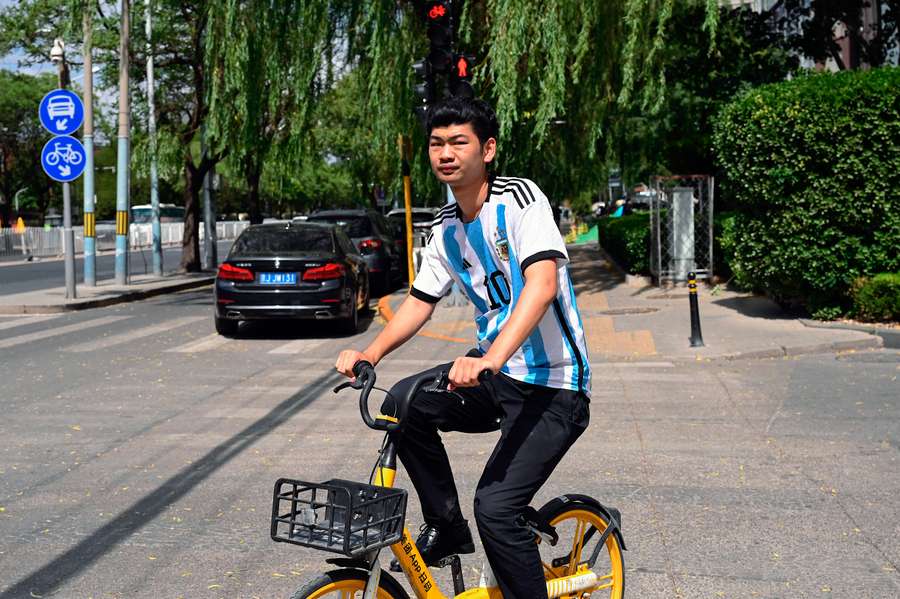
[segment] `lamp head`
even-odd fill
[[[60,38],[55,38],[50,54],[51,61],[55,64],[59,64],[65,60],[65,46],[63,40]]]

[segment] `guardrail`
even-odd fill
[[[20,233],[11,228],[0,228],[0,257],[28,256],[39,257],[50,257],[63,255],[63,231],[61,227],[49,229],[34,227],[26,227],[25,231]],[[152,244],[152,224],[130,224],[129,243],[131,249],[150,248]],[[96,228],[96,250],[115,250],[115,224],[97,223]],[[184,223],[161,223],[161,239],[163,246],[181,245],[184,229]],[[246,221],[217,221],[217,239],[222,240],[234,240],[250,223]],[[76,253],[83,253],[83,227],[73,227]],[[202,225],[200,231],[200,242],[205,237]]]

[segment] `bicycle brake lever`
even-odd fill
[[[338,393],[343,390],[347,388],[354,386],[351,382],[347,381],[342,383],[333,388],[333,393]]]

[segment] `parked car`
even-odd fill
[[[366,261],[373,290],[380,295],[389,292],[393,283],[398,282],[403,276],[402,269],[401,253],[396,244],[396,238],[389,222],[384,216],[373,210],[357,209],[321,211],[308,216],[307,222],[324,222],[343,226],[354,244]]]
[[[227,336],[236,335],[240,320],[263,319],[299,319],[340,320],[345,332],[356,333],[359,313],[368,309],[370,294],[367,263],[341,227],[322,223],[288,222],[250,226],[241,233],[218,271],[215,284],[215,325],[217,333]]]
[[[437,209],[422,207],[413,207],[412,210],[413,231],[420,231],[426,233],[430,232],[431,226],[437,212]],[[390,211],[387,216],[389,220],[399,226],[401,230],[405,232],[405,209],[399,208]]]

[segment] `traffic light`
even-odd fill
[[[454,29],[453,6],[452,0],[433,0],[424,3],[423,12],[427,28],[427,34],[430,41],[430,50],[428,58],[433,73],[444,73],[450,68],[453,59]]]
[[[452,66],[449,76],[448,84],[450,95],[470,98],[474,96],[474,91],[471,84],[472,74],[472,69],[475,61],[473,56],[461,54],[456,54],[452,62]]]
[[[424,122],[424,118],[430,103],[433,102],[435,95],[435,83],[429,60],[427,59],[422,59],[412,64],[416,80],[414,87],[416,98],[415,110],[420,119]]]

